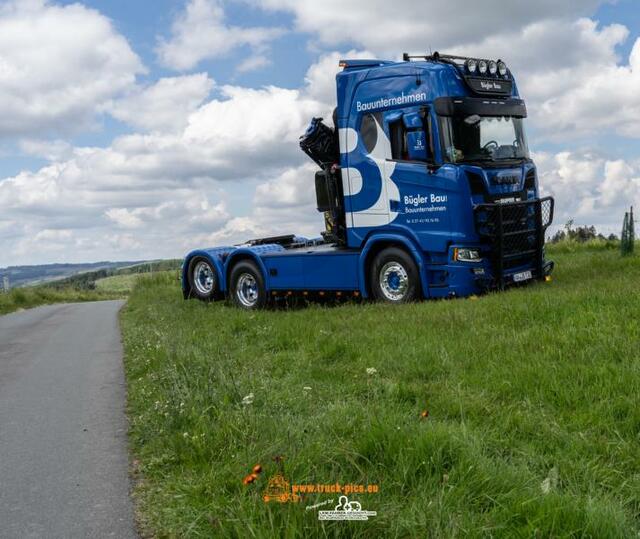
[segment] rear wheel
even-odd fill
[[[404,303],[417,300],[420,296],[421,287],[418,269],[412,257],[403,250],[395,247],[388,247],[376,255],[371,266],[370,279],[372,294],[375,300],[391,303]]]
[[[249,310],[263,308],[267,302],[267,295],[263,277],[261,271],[255,263],[248,260],[238,262],[233,268],[230,277],[230,296],[234,304],[240,308]]]
[[[217,298],[219,290],[217,275],[215,270],[210,261],[203,258],[194,258],[189,265],[188,279],[192,295],[202,300],[213,300]]]

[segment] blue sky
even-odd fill
[[[178,256],[195,245],[238,241],[257,233],[289,231],[311,234],[322,228],[307,186],[312,169],[295,142],[309,116],[326,113],[333,107],[332,81],[338,57],[348,54],[397,58],[404,51],[437,50],[506,59],[510,65],[529,108],[529,140],[544,189],[558,198],[558,223],[569,218],[615,232],[623,207],[640,202],[640,45],[629,62],[640,33],[640,8],[638,0],[597,0],[512,2],[507,11],[501,1],[440,0],[384,2],[380,0],[329,0],[323,3],[289,0],[159,0],[155,2],[8,0],[0,3],[0,111],[6,123],[0,126],[0,264]]]

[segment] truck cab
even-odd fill
[[[182,280],[184,296],[206,299],[228,296],[240,307],[249,308],[265,305],[271,296],[318,293],[350,294],[392,302],[471,295],[547,277],[554,267],[544,256],[544,234],[553,217],[553,198],[540,198],[536,168],[530,157],[524,127],[527,111],[510,70],[503,61],[432,54],[415,57],[405,54],[402,62],[375,60],[342,60],[336,79],[337,101],[332,128],[315,118],[299,144],[320,168],[315,178],[318,211],[323,212],[326,226],[321,238],[309,240],[292,235],[252,240],[242,245],[192,251],[186,256]],[[240,263],[245,268],[244,280],[233,269]]]

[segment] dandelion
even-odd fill
[[[254,399],[254,395],[252,392],[242,398],[242,404],[246,406],[252,404]]]
[[[246,485],[253,483],[255,481],[255,477],[252,475],[246,475],[243,480],[243,484]]]
[[[367,375],[372,376],[378,373],[377,369],[373,367],[370,367],[366,369],[366,371]]]

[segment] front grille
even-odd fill
[[[519,266],[530,264],[537,278],[543,277],[543,257],[544,235],[553,218],[554,200],[550,196],[546,198],[519,202],[482,204],[475,207],[475,214],[477,233],[491,245],[491,257],[498,288],[503,288],[505,284],[505,272]]]

